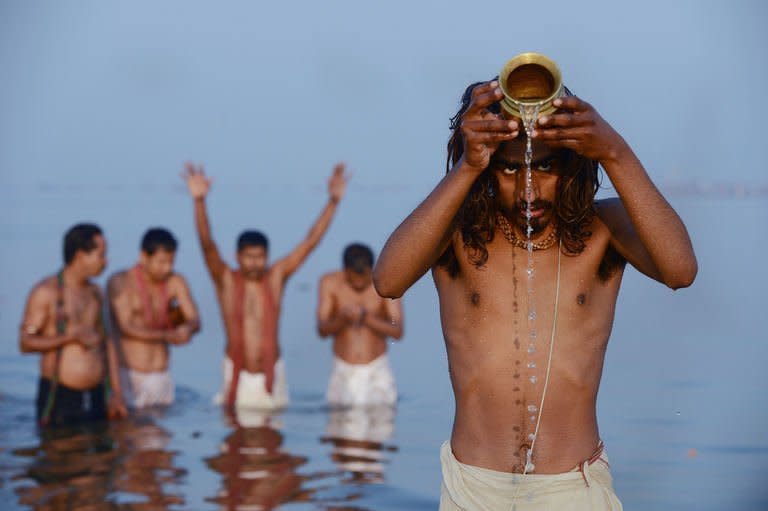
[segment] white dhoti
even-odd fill
[[[266,410],[273,410],[283,408],[289,404],[289,397],[283,360],[279,359],[275,364],[274,371],[274,377],[272,393],[267,392],[265,373],[251,373],[242,369],[238,379],[235,408],[254,408]],[[223,389],[214,397],[214,402],[220,405],[225,403],[232,379],[233,362],[226,356],[223,363],[224,382]]]
[[[613,490],[607,455],[603,453],[591,463],[583,462],[569,472],[558,474],[534,474],[526,475],[496,471],[468,465],[459,462],[453,454],[449,442],[445,442],[441,449],[441,459],[443,482],[441,490],[440,511],[493,511],[502,510],[531,511],[536,510],[559,511],[622,511],[622,505]]]
[[[387,355],[385,354],[366,364],[351,364],[335,357],[327,392],[327,400],[331,406],[363,406],[394,405],[397,400],[397,393],[394,378],[390,368]]]
[[[121,367],[120,372],[121,386],[125,403],[131,408],[137,409],[160,405],[164,406],[172,404],[175,398],[175,387],[169,371],[143,372]]]

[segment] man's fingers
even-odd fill
[[[484,92],[481,92],[476,95],[473,89],[473,98],[467,110],[465,115],[471,115],[475,114],[500,100],[503,96],[503,94],[498,86],[490,88]]]
[[[548,142],[549,146],[556,148],[560,147],[569,149],[574,151],[578,153],[582,146],[581,141],[574,139],[559,139]]]
[[[582,112],[575,112],[573,113],[560,113],[549,115],[545,115],[540,117],[537,122],[538,126],[542,126],[547,128],[556,127],[565,127],[580,126],[592,124],[592,117]]]
[[[591,107],[588,103],[582,100],[575,96],[566,96],[564,97],[558,98],[553,101],[553,105],[559,109],[565,110],[576,111],[585,111],[590,109]]]
[[[515,139],[519,134],[518,130],[513,132],[468,132],[465,136],[468,145],[480,143],[483,144],[497,143]]]
[[[464,129],[475,131],[491,131],[495,132],[518,131],[519,127],[517,122],[513,120],[493,119],[486,119],[484,120],[470,120],[462,121],[461,126]]]
[[[582,140],[591,133],[588,128],[581,127],[566,128],[539,128],[535,130],[533,137],[534,138],[545,141],[550,141],[570,139],[577,140]]]
[[[472,91],[471,96],[471,100],[474,101],[481,95],[485,94],[492,91],[498,87],[498,81],[494,80],[476,86]]]

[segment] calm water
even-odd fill
[[[437,508],[440,481],[438,447],[449,436],[453,409],[434,289],[429,277],[421,280],[405,298],[406,336],[390,350],[402,397],[395,414],[380,410],[342,414],[326,410],[322,396],[330,369],[329,345],[315,335],[316,282],[322,273],[338,267],[343,244],[358,239],[379,248],[393,227],[432,185],[380,188],[354,183],[327,239],[288,285],[281,332],[293,404],[281,415],[237,417],[237,424],[210,403],[221,374],[222,331],[211,287],[195,242],[189,201],[169,177],[152,184],[127,183],[107,189],[49,185],[0,191],[0,279],[0,415],[0,509],[236,509],[278,508],[283,509],[417,510]],[[672,198],[694,238],[701,269],[695,287],[673,293],[628,269],[620,299],[599,400],[601,432],[611,457],[616,489],[628,510],[768,510],[765,474],[768,469],[768,408],[763,390],[768,387],[768,342],[762,324],[766,273],[761,254],[768,248],[768,202],[758,199]],[[110,272],[133,264],[140,235],[150,225],[167,225],[182,241],[176,267],[187,276],[202,312],[204,328],[191,345],[173,351],[173,372],[179,387],[178,402],[168,410],[134,418],[101,431],[73,431],[42,440],[35,431],[32,405],[37,379],[36,357],[18,354],[16,334],[27,289],[42,275],[58,268],[61,232],[75,220],[98,219],[110,240]],[[216,238],[226,253],[241,227],[262,227],[271,235],[276,256],[287,251],[304,233],[323,201],[319,180],[317,185],[250,183],[246,194],[242,183],[218,183],[210,204]],[[288,217],[279,214],[293,207]]]

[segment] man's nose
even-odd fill
[[[529,187],[528,184],[527,172],[524,170],[518,173],[518,178],[516,183],[517,199],[520,202],[533,202],[538,196],[538,185],[535,171],[531,173],[531,182]]]

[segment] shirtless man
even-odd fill
[[[351,244],[344,249],[343,260],[344,269],[324,276],[320,281],[317,317],[318,332],[321,337],[333,336],[334,365],[327,392],[327,400],[331,406],[354,406],[395,405],[397,398],[396,387],[386,354],[388,337],[399,340],[403,333],[401,300],[386,300],[377,294],[372,284],[373,251],[363,244]]]
[[[555,101],[557,113],[541,117],[532,133],[533,154],[531,195],[527,196],[524,163],[525,136],[519,121],[503,119],[499,114],[500,87],[494,82],[471,85],[464,94],[448,147],[449,171],[432,192],[391,235],[373,272],[376,289],[385,297],[399,297],[431,267],[439,298],[442,324],[456,406],[452,435],[441,451],[443,470],[441,509],[520,509],[620,509],[601,447],[596,416],[596,399],[616,301],[626,261],[644,274],[675,290],[691,285],[698,270],[690,238],[680,218],[661,195],[628,144],[589,104],[572,95]],[[529,202],[532,216],[534,319],[528,315],[526,213]],[[620,197],[595,202],[599,164],[603,167]]]
[[[212,237],[207,215],[205,199],[212,184],[201,167],[188,163],[183,174],[194,202],[195,221],[207,268],[215,285],[227,336],[226,355],[224,362],[224,386],[216,401],[228,408],[238,407],[272,409],[282,408],[288,404],[288,393],[283,362],[281,358],[278,343],[278,322],[282,298],[287,281],[298,269],[321,240],[327,230],[344,194],[348,178],[343,164],[337,164],[328,183],[329,198],[320,215],[305,238],[286,256],[270,265],[268,261],[268,239],[259,231],[245,231],[239,237],[237,243],[237,257],[238,269],[233,270],[224,262]]]
[[[170,232],[161,228],[152,228],[145,233],[142,240],[138,263],[133,268],[116,273],[109,279],[108,290],[114,323],[120,340],[118,351],[123,392],[129,406],[136,409],[160,405],[169,405],[174,401],[175,393],[174,384],[169,371],[170,346],[178,346],[187,344],[200,327],[198,312],[185,279],[173,271],[177,242]]]
[[[20,349],[22,353],[40,353],[40,375],[36,405],[38,422],[43,426],[57,426],[102,420],[108,417],[123,417],[126,413],[117,376],[117,361],[113,344],[107,340],[103,323],[103,304],[100,290],[90,279],[101,274],[106,266],[106,242],[99,227],[92,224],[78,224],[69,229],[64,238],[64,268],[55,275],[45,278],[32,289],[28,298],[20,331]],[[110,397],[106,398],[108,390],[105,381],[108,374],[113,383]]]

